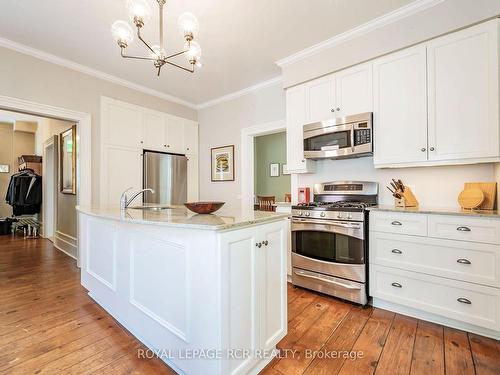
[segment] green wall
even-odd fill
[[[255,194],[256,195],[276,196],[276,201],[285,201],[284,193],[290,193],[291,188],[290,175],[282,175],[282,166],[286,161],[286,133],[282,132],[265,136],[255,137],[254,142]],[[270,163],[280,163],[280,177],[270,177]]]

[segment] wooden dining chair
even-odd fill
[[[275,203],[275,196],[257,196],[257,203],[258,201],[259,210],[264,211],[274,211],[275,209],[276,208],[272,205]]]
[[[285,193],[285,202],[291,202],[291,193]]]

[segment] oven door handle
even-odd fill
[[[294,270],[294,273],[298,276],[309,278],[321,281],[338,286],[351,290],[361,290],[361,287],[354,286],[348,285],[338,282],[331,280],[326,279],[316,276],[308,274],[304,272]]]
[[[327,226],[335,226],[350,229],[361,229],[361,226],[358,224],[350,224],[331,221],[327,222],[314,220],[292,220],[292,222],[299,224],[317,224]]]

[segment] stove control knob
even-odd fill
[[[352,215],[350,212],[347,217],[347,219],[352,219]]]
[[[338,213],[337,216],[338,219],[341,219],[342,218],[342,214],[340,213]]]
[[[326,216],[324,212],[321,212],[320,216],[323,217],[325,217]]]
[[[299,216],[303,216],[303,212],[301,210],[299,213],[298,211]]]
[[[305,214],[306,217],[309,217],[310,215],[309,211],[308,213],[307,211]]]

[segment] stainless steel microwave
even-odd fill
[[[332,159],[341,158],[350,158],[373,155],[373,145],[372,112],[370,112],[338,118],[328,120],[309,124],[303,126],[303,130],[304,158],[315,159],[328,158]]]

